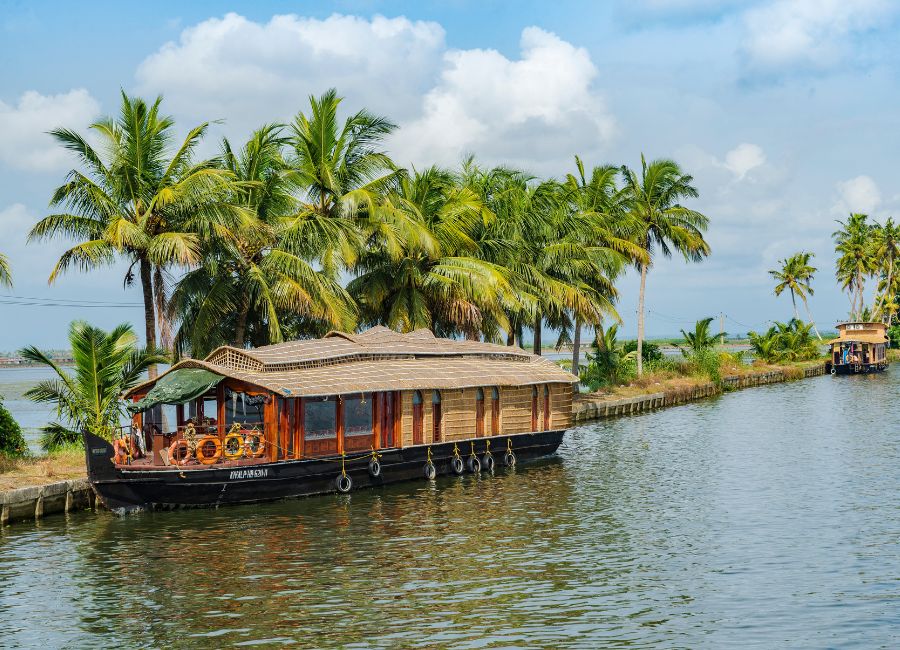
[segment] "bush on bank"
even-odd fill
[[[20,427],[9,411],[4,405],[2,396],[0,396],[0,455],[16,458],[24,456],[28,453],[28,448]]]

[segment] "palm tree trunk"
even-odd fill
[[[805,297],[802,300],[810,322],[816,335],[820,342],[822,341],[822,337],[818,331],[809,308],[808,303]]]
[[[234,343],[235,347],[243,348],[245,344],[246,326],[250,308],[249,301],[245,295],[243,295],[238,315],[234,336]]]
[[[154,266],[153,281],[154,302],[156,311],[157,323],[157,331],[159,338],[159,344],[160,348],[167,351],[171,351],[172,347],[172,338],[171,325],[168,317],[166,289],[161,266]]]
[[[887,280],[885,291],[885,296],[882,302],[886,304],[888,296],[890,296],[892,289],[893,256],[889,256]],[[889,309],[887,315],[887,319],[885,322],[885,314],[882,312],[882,320],[885,324],[890,325],[891,316],[892,316]],[[893,300],[891,300],[891,304],[893,304]]]
[[[580,356],[581,336],[581,319],[576,317],[575,321],[573,337],[572,374],[578,376]]]
[[[535,318],[533,344],[533,353],[537,355],[541,355],[542,349],[541,330],[543,317],[539,311]]]
[[[145,329],[146,345],[148,349],[156,349],[156,327],[152,279],[152,268],[149,260],[140,259],[140,275],[143,295],[145,318]],[[148,367],[148,375],[151,379],[157,376],[157,368],[155,364]]]
[[[511,347],[515,345],[515,330],[513,326],[511,326],[507,334],[506,345]]]
[[[790,290],[795,320],[800,321],[796,303],[796,299],[795,294],[793,288],[790,288]]]
[[[642,354],[644,334],[644,314],[645,294],[647,271],[648,271],[646,262],[641,264],[641,276],[639,293],[638,312],[636,364],[637,376],[642,376],[643,367],[642,366]]]

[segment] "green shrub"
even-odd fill
[[[643,343],[641,355],[645,364],[649,364],[658,361],[662,360],[664,356],[659,346],[659,345],[645,341]],[[632,341],[626,341],[622,347],[624,353],[637,352],[637,340]]]
[[[2,397],[0,397],[0,454],[16,457],[27,455],[28,448],[20,427],[10,413],[3,404]]]

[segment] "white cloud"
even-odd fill
[[[832,211],[843,214],[851,212],[859,212],[869,214],[879,207],[882,201],[878,186],[872,178],[866,175],[861,175],[854,178],[837,183],[836,187],[840,198]]]
[[[0,162],[12,168],[34,171],[55,171],[69,166],[71,161],[70,154],[53,140],[46,132],[60,126],[78,129],[89,123],[99,112],[99,103],[85,89],[76,89],[63,94],[43,95],[35,91],[27,91],[19,99],[15,107],[0,101]]]
[[[375,16],[371,20],[353,16],[334,15],[323,20],[280,14],[263,24],[231,12],[222,18],[209,19],[182,31],[178,42],[169,42],[142,62],[137,71],[139,93],[164,93],[168,109],[195,120],[226,119],[229,132],[242,137],[246,131],[268,121],[287,120],[307,104],[307,97],[335,86],[349,107],[364,106],[398,121],[415,113],[421,95],[428,89],[438,71],[445,48],[443,28],[436,23]]]
[[[774,0],[759,7],[748,10],[743,17],[745,33],[741,49],[750,72],[779,75],[793,69],[822,70],[830,67],[846,59],[852,52],[852,36],[879,27],[896,12],[896,6],[887,0]]]
[[[596,151],[608,141],[614,130],[614,121],[602,98],[592,87],[598,71],[586,50],[575,46],[542,29],[530,27],[522,31],[520,59],[510,60],[497,51],[480,49],[448,51],[445,56],[445,67],[438,83],[424,98],[422,117],[405,126],[396,139],[396,146],[417,162],[434,161],[451,164],[470,151],[490,161],[530,162],[540,167],[541,162],[568,160],[575,151]]]
[[[591,86],[598,72],[586,51],[534,26],[524,29],[521,38],[521,58],[511,60],[494,50],[447,50],[444,29],[437,23],[376,16],[371,19],[337,15],[321,20],[284,14],[261,24],[231,12],[222,18],[210,19],[183,30],[177,43],[169,42],[142,62],[137,71],[138,91],[144,94],[160,92],[166,96],[166,110],[177,113],[180,120],[226,119],[225,133],[239,139],[264,122],[289,120],[298,110],[307,109],[307,96],[336,86],[347,111],[365,107],[401,125],[389,142],[391,152],[400,164],[455,163],[467,152],[477,153],[482,160],[525,164],[535,172],[550,159],[567,165],[574,152],[593,152],[612,135],[613,121],[601,98]]]
[[[733,149],[727,152],[725,157],[724,166],[733,173],[737,180],[741,180],[752,170],[765,164],[766,160],[765,154],[761,148],[755,144],[743,143]]]

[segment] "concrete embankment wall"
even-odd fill
[[[574,423],[582,423],[598,419],[638,413],[658,408],[672,406],[720,394],[725,391],[788,381],[797,378],[789,375],[781,370],[745,375],[724,376],[720,385],[710,382],[686,389],[654,393],[627,398],[609,399],[584,395],[578,396],[573,406]],[[825,371],[824,364],[804,369],[803,378],[823,375]]]
[[[0,526],[16,521],[30,519],[39,519],[48,514],[68,512],[78,510],[92,509],[96,507],[95,493],[85,478],[66,481],[40,486],[28,487],[0,492]]]

